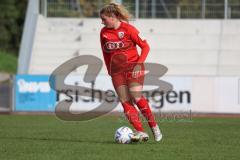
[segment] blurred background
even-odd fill
[[[132,15],[130,23],[137,27],[150,44],[151,50],[146,62],[162,64],[167,67],[169,71],[161,78],[173,85],[173,90],[166,95],[154,94],[156,95],[147,95],[154,111],[175,112],[222,114],[240,114],[240,108],[240,20],[240,0],[116,0],[116,2],[124,5]],[[48,80],[51,73],[64,62],[82,55],[92,55],[102,60],[102,55],[99,40],[99,35],[102,25],[98,14],[101,7],[111,2],[110,0],[24,0],[20,1],[14,0],[1,0],[0,5],[1,10],[0,21],[0,108],[0,112],[54,112],[55,105],[62,99],[67,98],[74,101],[74,96],[63,95],[49,87]],[[91,89],[114,90],[104,64],[98,77],[92,84],[82,81],[87,68],[81,67],[77,68],[66,78],[66,84],[87,86]],[[83,101],[73,103],[72,110],[87,111],[101,102]],[[113,111],[122,111],[120,105]]]

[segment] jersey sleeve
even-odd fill
[[[140,32],[133,26],[131,26],[130,28],[129,26],[129,31],[131,40],[141,48],[141,55],[139,56],[138,63],[144,63],[145,60],[149,52],[150,48],[147,42],[144,38],[140,36]]]
[[[103,33],[101,30],[100,35],[100,40],[102,52],[106,67],[107,67],[108,74],[110,74],[110,58],[111,57],[107,56],[107,54],[104,49]]]

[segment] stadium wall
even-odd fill
[[[151,50],[147,59],[147,62],[159,63],[167,66],[169,70],[167,75],[201,75],[208,76],[233,76],[240,75],[240,45],[240,20],[191,20],[157,19],[139,19],[131,22],[133,24],[140,30],[142,34],[149,42]],[[46,17],[39,16],[37,26],[32,52],[32,56],[30,62],[29,71],[25,74],[50,74],[57,66],[70,59],[82,55],[93,55],[103,60],[99,40],[99,35],[101,27],[102,27],[100,19],[44,18]],[[106,74],[106,69],[104,66],[101,74]],[[83,70],[79,69],[76,73],[83,73]]]

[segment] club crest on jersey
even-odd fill
[[[124,36],[124,32],[118,32],[118,36],[121,40]]]

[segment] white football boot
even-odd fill
[[[136,132],[135,132],[131,138],[131,141],[134,142],[139,142],[144,141],[144,142],[148,141],[149,137],[149,135],[147,133],[139,131],[138,131]]]
[[[152,131],[154,136],[155,141],[159,142],[162,138],[162,134],[160,130],[158,125],[156,125],[156,126],[151,128]]]

